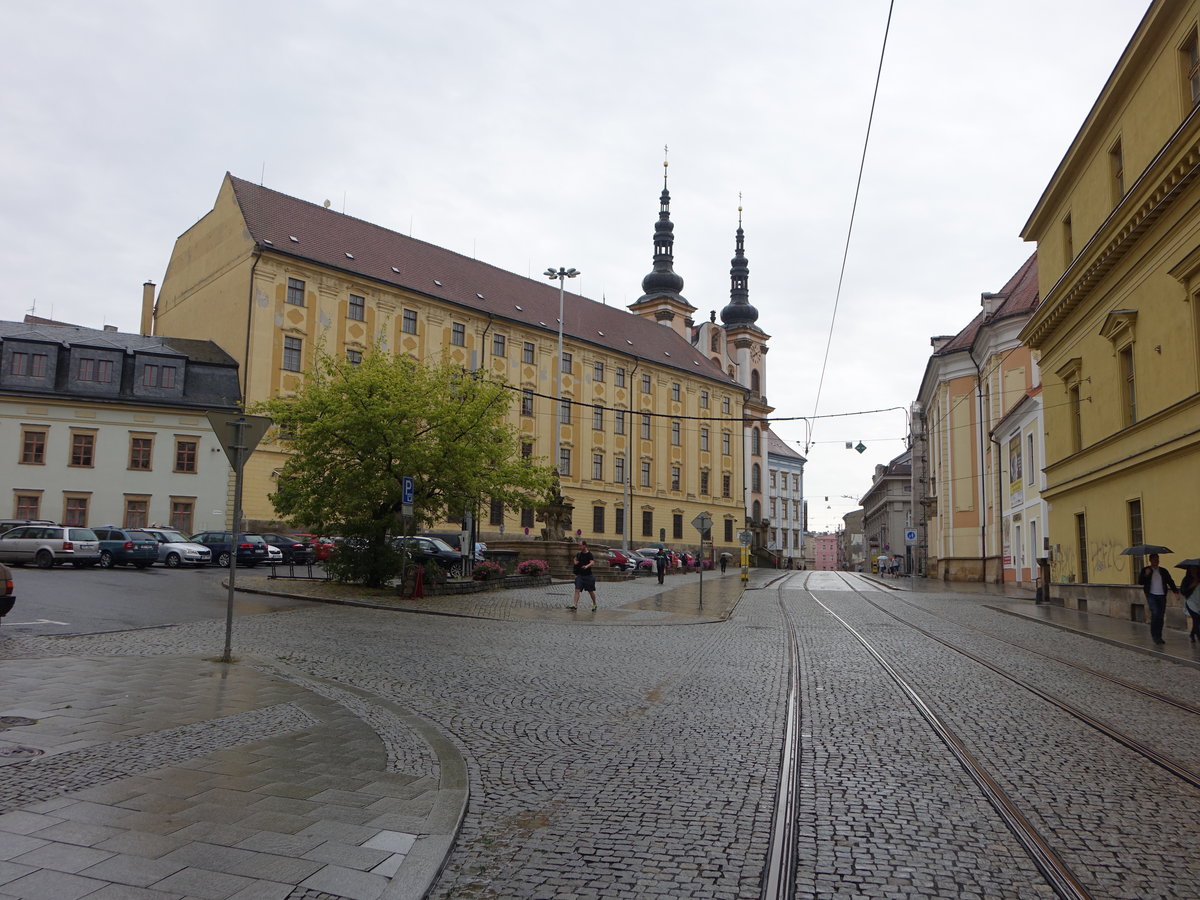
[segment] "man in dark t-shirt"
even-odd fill
[[[587,543],[581,540],[579,552],[575,555],[573,567],[575,578],[575,587],[573,603],[568,609],[577,610],[581,591],[587,591],[592,601],[592,611],[596,611],[597,605],[595,577],[592,569],[594,562],[593,556],[588,549]]]

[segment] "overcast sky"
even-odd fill
[[[1144,0],[896,0],[840,304],[835,299],[889,0],[688,2],[504,0],[284,2],[65,0],[36,4],[2,0],[6,37],[0,61],[0,262],[4,277],[0,318],[18,320],[28,312],[90,327],[138,328],[142,281],[160,283],[175,239],[211,208],[225,171],[523,274],[537,275],[548,266],[575,266],[584,276],[569,287],[615,306],[634,302],[651,263],[664,145],[668,145],[676,267],[699,319],[727,304],[739,192],[743,198],[751,299],[771,340],[765,388],[780,436],[806,454],[811,529],[835,529],[869,487],[874,466],[899,454],[933,335],[957,333],[978,312],[980,292],[999,290],[1033,250],[1018,233],[1147,8]],[[832,324],[828,366],[816,401]],[[801,417],[821,416],[810,432]]]

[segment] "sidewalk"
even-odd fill
[[[384,698],[244,656],[231,665],[191,655],[151,657],[27,658],[0,661],[0,900],[227,900],[416,900],[428,892],[453,846],[468,803],[467,762],[437,726]],[[654,579],[601,584],[599,611],[563,609],[574,591],[569,584],[414,601],[319,581],[286,583],[261,576],[240,576],[238,589],[438,615],[518,619],[536,618],[565,625],[686,625],[727,619],[746,586],[734,571],[728,575],[672,576],[661,588]]]

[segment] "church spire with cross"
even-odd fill
[[[663,187],[660,197],[659,216],[654,228],[654,247],[653,270],[642,279],[643,295],[629,307],[632,312],[648,317],[672,327],[683,335],[682,327],[690,327],[695,309],[682,295],[684,280],[673,269],[674,225],[670,217],[670,196],[668,186],[668,160],[663,161]],[[664,157],[667,150],[664,146]]]
[[[720,314],[722,323],[730,328],[753,326],[759,315],[758,310],[749,302],[748,281],[749,268],[744,249],[744,232],[742,224],[742,213],[741,196],[739,193],[738,224],[736,233],[735,254],[731,261],[730,275],[731,280],[730,303],[723,308]]]

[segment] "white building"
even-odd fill
[[[803,484],[805,457],[791,448],[772,431],[767,430],[768,477],[767,482],[767,518],[769,522],[767,550],[779,558],[781,565],[788,565],[789,559],[793,568],[799,568],[804,555]]]

